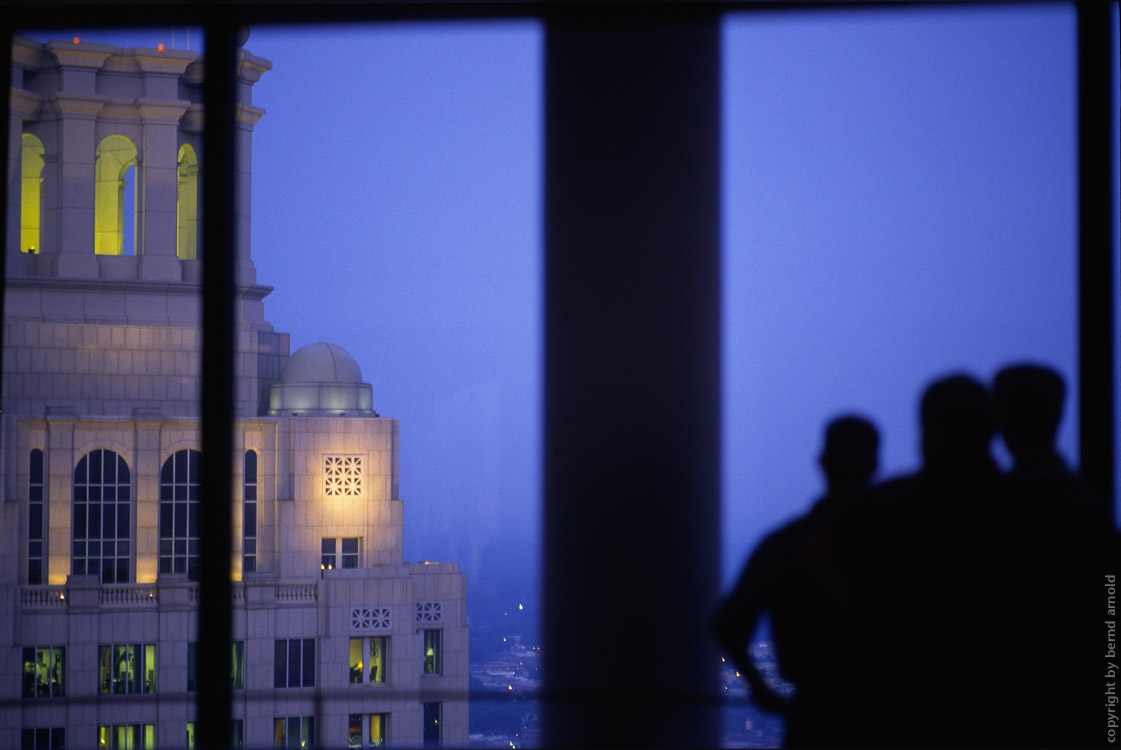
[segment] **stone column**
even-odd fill
[[[237,72],[237,105],[236,177],[237,183],[236,218],[237,224],[235,238],[237,256],[236,269],[236,282],[240,285],[251,285],[256,283],[256,275],[251,254],[252,132],[254,127],[266,111],[252,105],[252,86],[272,67],[271,63],[242,49],[238,51]]]
[[[45,48],[57,59],[59,66],[59,90],[49,101],[57,118],[56,142],[53,151],[57,156],[57,164],[47,164],[56,177],[50,193],[44,190],[44,219],[53,222],[56,257],[56,272],[59,277],[93,278],[98,277],[98,266],[93,249],[94,244],[95,120],[107,98],[96,93],[96,74],[115,48],[110,45],[49,42]]]
[[[142,210],[138,211],[138,253],[140,257],[140,278],[148,280],[177,281],[181,279],[180,264],[177,255],[177,188],[178,120],[187,108],[188,102],[155,100],[143,98],[137,103],[143,120],[142,158],[138,194],[142,196]]]
[[[149,280],[178,281],[182,278],[176,248],[177,216],[177,173],[179,120],[191,103],[179,99],[179,77],[198,56],[196,52],[137,48],[135,57],[143,74],[143,96],[137,103],[143,122],[138,197],[142,206],[138,213],[138,234],[137,251],[140,256],[140,278]]]
[[[74,431],[76,415],[73,409],[56,407],[48,409],[45,454],[46,464],[45,469],[46,495],[51,501],[46,504],[48,516],[46,526],[47,531],[46,548],[48,556],[45,567],[45,581],[53,585],[65,583],[71,569],[72,502],[73,470],[75,465],[74,446]]]

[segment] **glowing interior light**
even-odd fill
[[[161,42],[157,47],[157,51],[161,51],[160,52],[164,51],[164,44]]]
[[[73,39],[73,43],[75,44],[79,44],[80,41],[78,36],[76,35]]]
[[[519,604],[518,607],[519,610],[523,610],[524,608],[522,604]]]

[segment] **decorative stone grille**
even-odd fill
[[[362,456],[329,455],[325,457],[324,469],[325,489],[325,495],[329,497],[347,497],[356,498],[361,496],[362,486]]]
[[[419,623],[438,623],[442,622],[442,606],[441,602],[435,601],[418,602],[416,608],[416,621]]]
[[[364,607],[351,609],[351,629],[355,631],[386,631],[391,629],[391,610],[387,607]]]

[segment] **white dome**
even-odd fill
[[[283,371],[281,378],[281,383],[363,383],[360,368],[355,359],[342,347],[324,342],[318,342],[304,346],[291,355]]]
[[[342,347],[324,342],[318,342],[302,347],[291,355],[279,380],[270,387],[269,415],[334,417],[357,416],[378,416],[372,408],[372,390],[370,385],[363,382],[360,368],[354,358]]]

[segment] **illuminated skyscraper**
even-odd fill
[[[17,36],[13,45],[0,460],[0,585],[9,604],[0,609],[0,747],[189,747],[193,741],[199,653],[197,623],[200,498],[200,294],[199,169],[206,169],[202,150],[201,57],[194,51],[117,48],[75,40],[41,43]],[[252,105],[252,86],[272,65],[242,50],[238,66],[238,243],[235,330],[233,676],[235,745],[270,746],[467,745],[468,652],[464,579],[455,564],[402,562],[403,509],[398,493],[398,421],[378,416],[357,362],[339,346],[317,342],[289,354],[289,337],[266,322],[263,300],[272,289],[257,284],[249,237],[252,130],[265,111]]]

